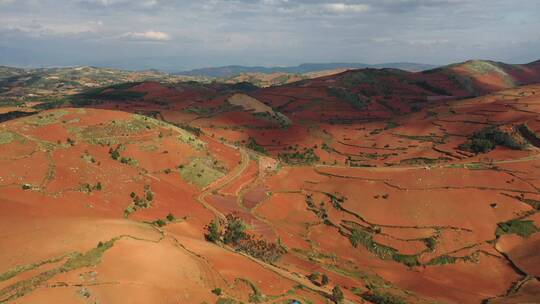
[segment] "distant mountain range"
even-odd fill
[[[222,77],[230,77],[246,73],[263,73],[265,74],[278,73],[301,74],[328,70],[341,69],[380,68],[391,68],[404,70],[414,72],[426,70],[435,68],[437,66],[426,64],[413,63],[403,62],[399,62],[397,63],[368,64],[360,63],[309,63],[301,64],[297,66],[277,67],[249,66],[233,65],[218,67],[202,68],[179,72],[175,74],[179,75],[213,77],[221,78]]]

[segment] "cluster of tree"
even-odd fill
[[[370,102],[369,98],[353,92],[349,90],[341,88],[337,88],[331,87],[333,88],[328,88],[328,93],[329,95],[345,101],[358,110],[364,110],[368,106]]]
[[[344,299],[344,294],[340,287],[336,285],[332,290],[332,300],[336,303],[342,303]]]
[[[120,151],[124,149],[122,145],[118,145],[115,149],[111,148],[109,149],[109,153],[112,159],[119,161],[124,164],[134,165],[138,162],[136,160],[129,157],[123,157],[120,155]]]
[[[246,224],[235,214],[227,214],[225,221],[216,219],[210,222],[206,228],[207,232],[205,236],[208,241],[215,243],[222,243],[231,246],[237,250],[244,252],[256,258],[264,261],[268,263],[276,263],[286,251],[285,248],[278,243],[270,242],[258,237],[246,233]]]
[[[246,146],[250,149],[259,153],[267,155],[268,154],[267,150],[256,141],[255,138],[251,137],[249,137],[248,142]]]
[[[320,160],[319,156],[316,154],[313,148],[304,148],[303,151],[295,151],[291,153],[279,153],[278,156],[280,159],[286,163],[295,165],[306,164],[312,164]]]
[[[308,279],[315,285],[320,286],[324,286],[328,284],[329,283],[329,279],[327,275],[325,274],[321,274],[317,272],[316,272],[307,276]]]
[[[160,227],[166,226],[167,224],[167,223],[175,221],[175,218],[173,214],[171,213],[170,213],[164,218],[166,219],[158,219],[152,222],[153,225]]]
[[[469,137],[467,142],[459,146],[460,149],[472,152],[477,154],[480,153],[485,153],[490,151],[494,149],[497,145],[504,146],[509,148],[518,150],[523,148],[523,145],[518,142],[509,134],[505,132],[494,126],[490,126],[479,131],[475,133]]]
[[[151,190],[149,185],[145,185],[144,195],[141,197],[134,192],[131,192],[130,196],[133,200],[134,205],[139,208],[146,208],[150,206],[154,198],[154,194]]]
[[[98,182],[94,185],[92,185],[88,183],[82,184],[80,188],[83,192],[89,193],[93,191],[100,191],[102,190],[102,186],[101,182]]]
[[[265,240],[248,234],[245,239],[241,240],[236,247],[237,250],[242,251],[256,258],[269,263],[273,263],[277,262],[286,251],[284,247],[277,243],[272,242],[268,242]]]

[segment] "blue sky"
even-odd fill
[[[95,65],[132,69],[154,68],[172,71],[202,67],[235,64],[275,66],[280,65],[294,65],[305,62],[361,62],[365,63],[408,62],[443,64],[471,59],[489,59],[518,63],[540,59],[540,1],[535,0],[332,0],[59,0],[0,0],[0,65],[39,66]]]

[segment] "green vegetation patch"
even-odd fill
[[[483,129],[473,134],[469,137],[467,142],[459,146],[460,149],[478,154],[481,153],[486,153],[492,150],[497,146],[502,146],[517,150],[523,149],[524,145],[518,142],[509,134],[505,132],[494,126],[490,126]]]
[[[147,129],[151,128],[149,124],[140,119],[131,119],[133,120],[121,121],[116,121],[114,120],[104,125],[93,126],[86,129],[79,133],[79,136],[84,140],[92,144],[108,143],[113,140],[117,137],[128,136],[136,134]]]
[[[256,141],[255,138],[251,137],[249,137],[248,142],[246,146],[248,148],[259,153],[266,155],[268,154],[267,150]]]
[[[473,73],[477,73],[482,75],[487,74],[498,74],[502,77],[505,82],[505,84],[512,87],[516,85],[515,81],[512,78],[504,69],[505,68],[500,67],[497,63],[484,61],[474,60],[475,61],[470,61],[465,64],[466,69]]]
[[[149,145],[144,145],[139,148],[141,151],[150,152],[155,152],[159,150],[158,146],[151,144]]]
[[[95,266],[101,262],[101,259],[106,250],[110,249],[119,238],[115,238],[106,242],[99,242],[98,246],[84,253],[78,253],[78,252],[68,255],[68,259],[62,266],[43,272],[24,280],[19,281],[0,290],[0,302],[9,302],[21,297],[31,292],[45,283],[56,275],[74,270],[79,268]],[[55,259],[37,263],[27,266],[28,267],[23,266],[7,274],[2,274],[3,278],[8,279],[18,274],[23,271],[34,269],[46,263],[53,263],[62,260],[65,256]]]
[[[181,166],[180,173],[183,179],[188,182],[196,185],[201,188],[202,188],[210,184],[216,180],[224,176],[224,174],[216,164],[214,160],[210,158],[194,158],[189,164]]]
[[[446,143],[447,139],[447,137],[442,137],[434,135],[414,135],[396,134],[392,134],[395,136],[401,138],[423,142],[430,142],[438,144],[442,144]]]
[[[288,117],[281,113],[276,111],[271,111],[273,112],[266,111],[268,112],[257,112],[253,113],[254,116],[263,120],[276,123],[280,125],[281,128],[285,128],[289,127],[292,123],[290,119]]]
[[[204,133],[200,128],[192,126],[188,124],[174,124],[178,127],[193,134],[198,137],[204,134]]]
[[[353,287],[351,291],[355,294],[373,303],[388,303],[392,304],[415,303],[418,301],[409,301],[409,299],[418,299],[418,297],[413,293],[407,290],[403,290],[382,278],[376,274],[371,274],[358,270],[357,266],[349,263],[347,268],[343,268],[347,263],[341,263],[340,266],[334,265],[323,265],[323,268],[341,275],[355,279],[359,279],[365,282],[365,287],[369,290],[363,292],[364,288]],[[352,267],[355,269],[350,269]]]
[[[79,190],[82,192],[86,193],[90,193],[94,191],[100,191],[104,188],[103,187],[100,181],[95,184],[93,184],[85,183],[80,185]]]
[[[138,166],[138,161],[135,159],[128,157],[121,156],[120,152],[125,150],[125,147],[122,145],[118,145],[115,149],[111,148],[110,147],[109,153],[112,159],[116,160],[122,163],[122,164],[126,164],[132,166]]]
[[[263,261],[267,263],[276,263],[286,251],[286,250],[279,241],[276,243],[267,241],[261,238],[257,238],[247,233],[246,234],[247,226],[244,221],[235,214],[228,214],[225,220],[216,219],[210,222],[206,227],[207,232],[205,235],[206,240],[217,244],[221,243],[232,246],[237,250],[245,253],[255,258]],[[257,293],[257,289],[252,287],[256,295]]]
[[[364,110],[368,106],[370,102],[369,98],[365,97],[346,89],[340,88],[330,87],[332,88],[328,88],[328,95],[343,100],[352,105],[355,109],[360,110]]]
[[[229,298],[221,297],[223,298],[219,298],[216,302],[216,304],[237,304],[242,302],[239,302],[233,299]]]
[[[132,200],[131,204],[124,210],[124,216],[127,218],[132,213],[140,209],[143,209],[150,208],[154,199],[155,194],[152,191],[149,185],[145,185],[144,189],[144,193],[140,196],[134,192],[131,193],[130,196]]]
[[[283,152],[278,154],[279,159],[284,162],[291,165],[309,165],[318,162],[320,159],[318,155],[315,152],[313,148],[305,148],[300,151],[297,150],[293,152]]]
[[[65,110],[59,110],[51,112],[35,115],[31,117],[28,118],[27,122],[34,125],[42,126],[49,125],[55,123],[57,123],[62,116],[69,114],[69,112]]]
[[[529,199],[523,198],[522,201],[523,202],[529,205],[535,209],[539,211],[540,211],[540,202],[539,200]]]
[[[17,266],[5,272],[0,274],[0,282],[5,281],[20,274],[21,273],[35,269],[36,269],[46,264],[56,263],[67,257],[67,254],[62,256],[43,261],[40,261],[35,263],[24,265]]]
[[[88,105],[89,101],[87,100],[130,100],[139,99],[145,96],[147,94],[144,92],[137,92],[129,91],[127,90],[141,83],[139,82],[132,82],[130,83],[124,83],[106,87],[101,88],[91,89],[76,95],[72,98],[71,103],[76,106],[81,106]]]
[[[194,106],[188,107],[183,109],[184,112],[189,113],[195,114],[199,116],[206,117],[211,117],[219,114],[237,110],[242,111],[243,107],[231,104],[227,102],[225,102],[220,105],[215,107],[204,107]]]
[[[378,243],[373,240],[371,233],[359,227],[351,229],[351,233],[349,237],[350,242],[354,247],[358,247],[360,245],[366,248],[366,249],[380,258],[384,260],[391,259],[397,262],[401,263],[410,267],[420,265],[417,255],[407,255],[401,254],[395,249],[391,247],[384,245]]]
[[[372,303],[377,304],[406,304],[407,302],[403,299],[389,293],[384,292],[380,292],[374,291],[376,292],[369,293],[365,293],[361,295],[362,299],[363,299]]]
[[[540,228],[536,227],[532,220],[510,220],[510,221],[499,223],[495,233],[497,237],[506,234],[516,234],[522,237],[528,237],[533,234],[540,231]]]
[[[7,131],[9,132],[0,132],[0,145],[4,144],[8,144],[11,143],[14,139],[15,138],[14,133]]]
[[[445,167],[450,168],[463,168],[471,170],[483,170],[491,168],[487,165],[482,163],[469,163],[467,164],[450,164]]]
[[[152,225],[159,227],[163,227],[167,225],[167,224],[175,221],[176,219],[172,213],[170,213],[163,219],[158,219],[151,222]]]
[[[180,130],[180,134],[178,136],[178,140],[183,143],[190,145],[192,147],[197,150],[202,150],[206,147],[206,143],[197,138],[195,135],[187,131],[179,129]]]
[[[526,140],[533,145],[537,147],[540,147],[540,136],[539,136],[526,124],[522,124],[517,127],[517,129]]]
[[[471,254],[466,256],[451,256],[446,254],[436,257],[432,259],[426,263],[427,266],[440,265],[454,264],[459,261],[466,262],[478,262],[479,257],[479,253],[475,252]]]
[[[404,159],[400,161],[400,164],[409,165],[435,165],[441,162],[446,162],[450,160],[450,159],[445,157],[437,158],[417,157],[416,158]]]
[[[100,263],[103,254],[114,245],[114,242],[118,239],[113,239],[106,242],[99,242],[98,246],[85,253],[81,254],[82,253],[77,253],[66,262],[62,267],[63,272],[69,271],[80,268],[94,266]]]

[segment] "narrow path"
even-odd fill
[[[241,155],[241,162],[231,173],[209,185],[197,196],[197,200],[207,209],[214,213],[218,217],[225,220],[225,215],[205,201],[208,195],[225,187],[241,176],[248,166],[249,162],[249,154],[245,149],[239,148]],[[317,286],[310,282],[307,278],[303,278],[299,275],[294,274],[285,269],[280,268],[274,265],[269,264],[244,253],[239,252],[228,246],[220,246],[220,247],[236,254],[239,254],[258,264],[264,268],[273,272],[284,278],[305,286],[308,289],[326,297],[330,295],[331,291],[328,289]]]
[[[197,196],[196,200],[201,203],[204,207],[214,213],[218,217],[225,220],[225,215],[224,215],[210,204],[206,201],[206,197],[214,192],[219,190],[225,187],[242,175],[247,168],[249,163],[249,154],[243,149],[239,147],[239,151],[241,155],[241,159],[240,163],[233,171],[204,188],[202,192]]]

